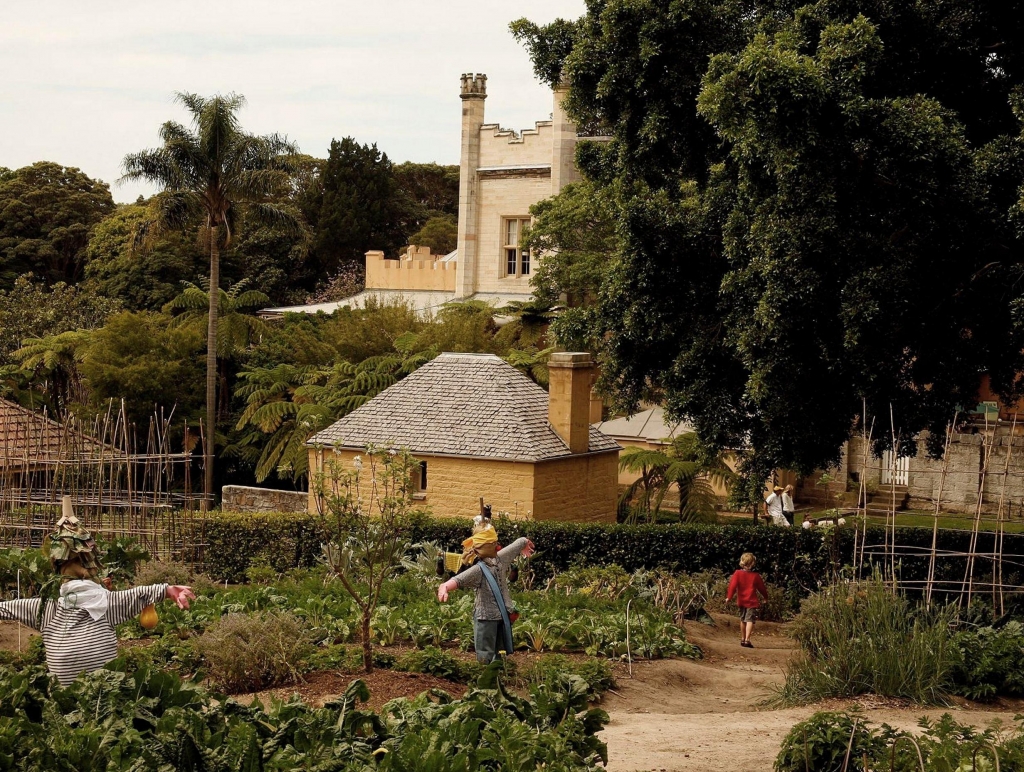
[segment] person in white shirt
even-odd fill
[[[794,523],[795,511],[795,505],[792,495],[794,488],[793,484],[788,484],[782,493],[782,501],[783,515],[791,527]]]
[[[765,517],[775,525],[779,526],[788,527],[790,524],[786,519],[784,515],[782,495],[783,491],[783,487],[775,485],[771,494],[765,499]]]

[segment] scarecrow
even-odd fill
[[[140,623],[150,629],[157,624],[155,604],[168,598],[185,610],[195,597],[189,587],[161,584],[138,587],[116,592],[109,591],[95,540],[72,513],[69,499],[65,499],[63,515],[48,538],[48,552],[55,575],[53,584],[60,583],[58,598],[48,601],[45,590],[37,598],[0,602],[0,620],[16,621],[41,631],[49,671],[65,687],[80,674],[100,669],[117,656],[116,626],[141,613]]]
[[[447,602],[450,592],[459,589],[471,589],[475,591],[474,617],[474,646],[478,661],[486,665],[495,660],[499,653],[512,654],[513,648],[511,623],[517,618],[508,588],[508,577],[510,566],[519,555],[530,556],[534,550],[534,544],[523,536],[502,550],[498,542],[498,535],[491,522],[490,507],[484,507],[482,514],[475,517],[472,535],[463,542],[463,553],[458,559],[458,567],[466,569],[438,587],[437,596],[440,602]]]

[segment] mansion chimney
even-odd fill
[[[549,376],[549,424],[568,446],[571,454],[585,453],[589,451],[589,441],[591,402],[591,392],[594,365],[589,352],[562,352],[552,354],[548,362]]]
[[[477,286],[478,218],[478,169],[480,165],[480,129],[484,121],[484,105],[486,97],[486,74],[462,74],[460,97],[462,105],[459,200],[457,243],[456,296],[464,298],[475,294]]]

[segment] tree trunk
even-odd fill
[[[208,331],[206,363],[206,426],[204,451],[205,459],[204,495],[204,510],[209,508],[213,500],[213,484],[215,433],[217,406],[216,397],[218,375],[217,362],[217,339],[219,308],[219,250],[217,240],[217,227],[212,227],[210,233],[210,265]]]
[[[370,628],[372,610],[368,607],[363,612],[362,623],[363,664],[365,673],[370,673],[373,669],[372,650]]]

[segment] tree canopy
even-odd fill
[[[747,471],[758,486],[766,471],[780,465],[804,471],[834,464],[862,406],[888,424],[891,407],[901,445],[926,428],[938,439],[957,409],[976,405],[979,372],[986,369],[1006,397],[1018,391],[1024,345],[1018,309],[1022,307],[1021,195],[1024,190],[1024,144],[1018,119],[1024,64],[1024,10],[1021,3],[825,0],[814,3],[736,0],[591,0],[582,19],[540,26],[521,19],[512,30],[530,49],[538,75],[550,83],[565,74],[572,84],[566,106],[579,125],[606,127],[610,142],[580,144],[576,160],[610,206],[618,238],[601,280],[597,309],[587,317],[589,339],[601,341],[604,381],[627,408],[645,399],[663,399],[673,414],[691,419],[707,452],[742,446],[754,451]]]
[[[115,208],[107,184],[90,178],[79,169],[50,162],[40,162],[14,171],[0,169],[0,289],[10,289],[16,277],[30,272],[49,283],[78,281],[82,277],[86,248],[92,227]]]

